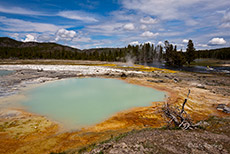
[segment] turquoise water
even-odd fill
[[[33,89],[25,94],[28,96],[28,100],[21,103],[30,111],[43,115],[44,115],[63,124],[66,126],[74,128],[78,128],[95,124],[101,122],[105,120],[117,112],[121,111],[135,107],[144,106],[150,106],[152,101],[163,101],[165,93],[160,91],[155,90],[151,88],[130,84],[126,83],[123,81],[113,79],[91,78],[84,78],[80,79],[74,78],[76,79],[71,79],[61,80],[45,84],[39,87]]]
[[[8,75],[14,72],[15,71],[4,70],[0,70],[0,76]]]

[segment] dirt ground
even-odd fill
[[[0,153],[44,153],[57,152],[77,153],[81,148],[83,152],[97,153],[101,151],[105,153],[163,153],[225,153],[229,153],[229,114],[216,110],[217,104],[223,104],[230,105],[230,77],[222,74],[204,74],[196,73],[178,72],[147,67],[137,66],[122,67],[123,64],[108,65],[96,62],[96,66],[100,66],[122,70],[117,73],[109,72],[102,74],[94,74],[83,76],[71,71],[46,71],[26,69],[27,70],[18,70],[14,73],[0,78],[1,93],[4,97],[0,97]],[[168,92],[168,96],[164,102],[154,102],[152,106],[135,108],[118,113],[105,121],[94,126],[74,131],[63,131],[60,125],[42,116],[33,114],[16,107],[12,103],[10,108],[4,105],[14,99],[18,99],[22,89],[30,85],[39,84],[43,84],[46,82],[71,77],[96,77],[113,78],[125,81],[129,83],[150,87]],[[218,120],[214,118],[210,121],[206,121],[209,125],[200,130],[189,131],[153,129],[154,128],[161,128],[166,125],[167,120],[163,115],[161,108],[163,104],[167,102],[173,105],[180,107],[186,96],[190,88],[191,92],[188,102],[185,107],[186,112],[189,113],[195,123],[201,120],[207,120],[211,116],[215,116]],[[88,145],[99,143],[109,139],[107,143],[97,145],[93,151],[92,146],[88,147]],[[84,64],[83,65],[95,66],[95,64],[90,63]],[[133,70],[143,73],[129,73]],[[39,61],[37,63],[41,64],[43,62]],[[70,62],[65,62],[67,66]],[[123,149],[127,151],[118,151]],[[7,61],[4,65],[9,63]]]
[[[126,154],[151,153],[163,153],[167,154],[169,153],[182,154],[186,153],[201,154],[211,153],[209,154],[218,154],[216,153],[226,154],[230,153],[230,118],[222,118],[212,117],[207,120],[203,121],[203,125],[202,129],[189,131],[185,130],[175,130],[153,129],[145,129],[137,131],[132,131],[128,133],[122,134],[114,138],[112,138],[99,144],[90,146],[82,149],[77,152],[82,153],[89,154],[100,153],[107,153],[116,154],[122,153]],[[70,151],[65,152],[67,153],[74,153],[74,150]]]

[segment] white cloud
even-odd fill
[[[224,14],[224,18],[223,16],[221,27],[224,28],[230,28],[230,9],[228,12],[227,10]]]
[[[77,45],[71,45],[70,47],[78,49],[81,49],[81,46]]]
[[[136,15],[135,14],[131,14],[128,10],[117,10],[110,13],[111,16],[109,17],[113,19],[113,20],[122,21],[134,21],[136,19]]]
[[[37,41],[42,42],[56,42],[55,37],[55,35],[53,34],[44,33],[40,35],[38,35],[37,40]]]
[[[1,26],[0,28],[1,30],[17,32],[55,32],[59,29],[63,27],[60,26],[57,26],[52,24],[42,23],[38,23],[27,21],[22,20],[18,19],[8,18],[1,16],[0,17],[0,23],[1,23],[5,26]]]
[[[156,44],[159,45],[164,46],[164,43],[161,41],[160,41]]]
[[[137,41],[133,41],[133,42],[128,43],[131,45],[137,45],[141,44]]]
[[[147,41],[143,44],[149,44],[147,43],[151,44],[155,44],[154,43],[150,41]]]
[[[146,24],[153,24],[157,23],[157,19],[154,19],[150,17],[144,17],[146,18],[141,18],[140,21],[141,23]]]
[[[19,34],[17,33],[9,33],[9,36],[15,38],[17,40],[19,40]]]
[[[121,30],[123,26],[123,24],[122,23],[112,22],[108,22],[104,23],[95,25],[91,25],[87,26],[85,30],[89,32],[91,32],[95,34],[96,33],[105,35],[118,34]]]
[[[97,22],[98,20],[94,17],[93,17],[94,15],[84,12],[80,11],[62,11],[58,13],[58,17],[59,16],[70,19],[83,21],[84,22]]]
[[[181,12],[178,9],[182,6],[186,6],[185,4],[190,5],[188,4],[192,4],[198,1],[198,0],[189,1],[185,0],[171,1],[173,0],[163,0],[165,1],[159,0],[147,0],[149,1],[143,0],[123,0],[122,2],[125,8],[136,10],[140,11],[146,14],[154,16],[158,16],[163,19],[177,19]]]
[[[36,38],[34,38],[36,37],[30,34],[27,34],[25,40],[21,40],[24,42],[37,42]]]
[[[19,7],[14,7],[0,6],[0,12],[12,14],[28,15],[35,15],[44,16],[48,16],[48,15],[43,13],[31,10],[26,9]]]
[[[174,31],[167,31],[165,32],[164,30],[162,33],[161,31],[161,36],[163,36],[167,38],[167,37],[171,37],[180,36],[184,34],[186,32],[184,31],[180,32]]]
[[[153,33],[149,31],[146,31],[140,35],[143,37],[155,37],[159,35],[159,33]]]
[[[78,33],[72,30],[60,29],[56,32],[55,37],[55,41],[70,41],[74,43],[83,42],[90,42],[91,40],[91,38],[89,37],[84,36],[84,35],[80,30]]]
[[[214,11],[219,10],[217,9],[229,8],[230,4],[230,0],[217,0],[219,1],[213,0],[161,0],[121,0],[121,2],[124,8],[137,11],[138,13],[142,13],[150,16],[154,16],[161,20],[172,20],[176,19],[185,21],[186,25],[191,25],[202,24],[202,23],[195,21],[198,20],[199,22],[199,19],[193,17],[210,17]]]
[[[91,38],[86,36],[85,35],[85,34],[80,31],[76,32],[77,31],[63,29],[59,29],[54,33],[56,34],[52,33],[44,33],[39,35],[38,33],[37,36],[37,41],[42,42],[53,42],[64,41],[66,44],[68,41],[69,45],[72,45],[72,43],[81,43],[82,45],[83,41],[85,43],[87,43],[91,41]],[[81,44],[77,44],[79,45]]]
[[[85,0],[83,1],[78,3],[78,5],[84,8],[89,9],[93,9],[98,8],[96,7],[100,4],[99,3],[98,1],[90,0]]]
[[[203,47],[204,48],[209,46],[206,44],[198,44],[195,46],[199,47]]]
[[[76,37],[71,41],[76,42],[90,42],[91,40],[91,38],[87,37]]]
[[[188,41],[190,40],[185,39],[181,42],[186,43],[190,42]]]
[[[123,28],[126,30],[134,30],[135,28],[134,24],[132,23],[127,23],[129,24],[125,24]]]
[[[58,41],[60,40],[65,41],[70,41],[77,35],[75,31],[71,30],[70,31],[65,29],[60,29],[56,32],[56,36],[55,40]]]
[[[190,19],[186,19],[185,21],[186,25],[190,26],[194,26],[198,24],[200,22],[195,21],[197,20]]]
[[[209,45],[215,45],[213,46],[218,45],[222,45],[226,44],[226,41],[222,38],[213,38],[209,41]]]
[[[146,25],[142,25],[141,24],[140,29],[145,30],[147,29],[147,26]]]
[[[221,27],[226,28],[230,28],[230,22],[224,22],[226,23],[222,23],[221,26]]]

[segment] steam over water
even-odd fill
[[[101,122],[106,119],[113,115],[117,112],[121,111],[135,107],[146,106],[150,106],[151,102],[158,101],[163,101],[165,93],[160,91],[155,90],[151,88],[135,85],[129,84],[119,80],[112,79],[90,78],[85,78],[83,79],[67,79],[45,84],[32,90],[27,93],[28,100],[21,103],[30,111],[43,115],[45,115],[61,123],[68,128],[78,128],[95,124]]]

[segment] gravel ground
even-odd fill
[[[78,153],[93,154],[98,153],[119,154],[124,153],[128,154],[157,153],[173,153],[182,154],[186,153],[203,154],[218,154],[216,153],[226,154],[230,153],[230,118],[221,118],[213,117],[205,121],[204,120],[202,129],[186,131],[187,130],[174,130],[152,129],[146,129],[138,131],[132,131],[130,132],[111,139],[102,143],[84,148],[79,151],[68,151],[65,153]]]

